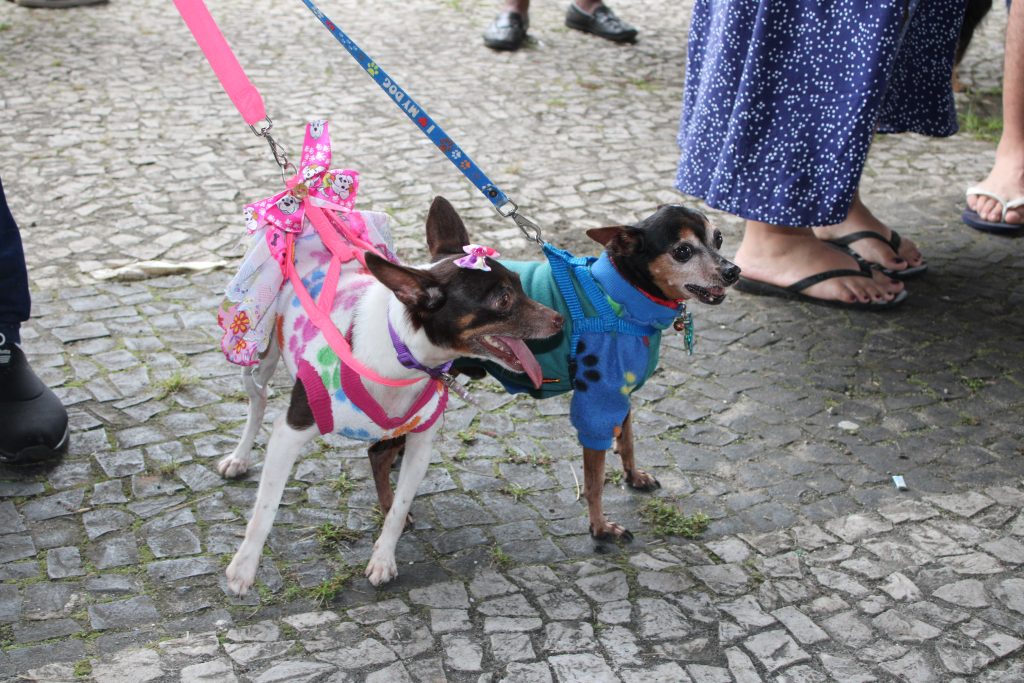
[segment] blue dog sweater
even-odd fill
[[[662,330],[670,326],[681,311],[655,302],[627,282],[618,272],[606,253],[596,258],[576,258],[564,251],[545,244],[546,262],[501,262],[504,266],[517,273],[528,296],[562,314],[566,321],[563,330],[552,338],[527,342],[540,363],[544,379],[541,389],[535,390],[525,374],[512,372],[495,363],[486,362],[486,369],[512,393],[527,392],[536,398],[547,398],[574,389],[570,410],[570,419],[584,447],[599,450],[610,448],[630,409],[630,394],[640,388],[657,367]]]

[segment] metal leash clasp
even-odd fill
[[[270,117],[265,116],[266,126],[262,126],[258,131],[253,124],[248,125],[256,136],[264,138],[267,142],[277,164],[281,168],[282,180],[286,180],[286,174],[290,169],[292,174],[296,173],[296,168],[289,162],[283,147],[269,134],[273,127],[273,123]]]
[[[526,239],[540,245],[544,244],[541,228],[534,222],[518,213],[518,205],[510,199],[500,206],[495,208],[498,214],[506,218],[511,217],[523,234]]]
[[[466,388],[461,383],[457,381],[456,377],[446,371],[440,374],[439,379],[446,387],[455,393],[466,403],[477,407],[481,407],[479,403],[473,399]]]

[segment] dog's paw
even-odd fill
[[[628,543],[632,541],[634,537],[630,531],[621,525],[606,520],[596,529],[594,525],[590,525],[590,534],[595,540],[602,541],[614,541]]]
[[[230,479],[238,478],[246,473],[249,467],[249,462],[244,459],[238,458],[233,455],[229,455],[221,459],[217,465],[217,470],[223,478]]]
[[[365,571],[365,575],[373,586],[379,586],[392,580],[397,576],[397,566],[394,556],[380,556],[375,552],[368,563]]]
[[[258,564],[258,559],[254,562],[242,559],[237,554],[225,571],[227,579],[227,586],[232,593],[238,596],[245,596],[254,583]]]
[[[635,490],[647,492],[661,488],[660,482],[651,474],[642,470],[626,470],[625,475],[625,479],[628,485]]]

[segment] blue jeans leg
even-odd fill
[[[18,228],[10,211],[0,181],[0,332],[8,342],[20,342],[20,324],[28,320],[30,313],[30,298],[27,271],[21,239]]]

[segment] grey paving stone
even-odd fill
[[[801,662],[810,660],[810,656],[798,646],[784,630],[778,629],[757,634],[746,639],[743,643],[745,648],[770,672]]]
[[[395,661],[397,657],[393,651],[378,640],[372,638],[368,638],[353,644],[349,643],[338,643],[336,649],[318,652],[314,655],[316,659],[333,665],[345,670],[353,670],[385,664]]]
[[[691,567],[690,570],[698,580],[702,582],[713,592],[728,595],[738,595],[745,592],[749,578],[745,571],[738,565],[732,564],[722,564]]]
[[[141,596],[125,600],[93,605],[88,608],[89,617],[93,629],[97,630],[120,629],[127,627],[149,624],[159,621],[161,617],[152,600],[146,596]]]
[[[659,683],[688,683],[692,680],[678,663],[673,662],[637,669],[625,669],[620,671],[620,676],[624,683],[643,683],[655,681]]]
[[[535,597],[535,600],[548,619],[575,620],[589,620],[592,614],[591,607],[583,597],[571,589],[548,592]]]
[[[904,680],[920,681],[924,683],[929,683],[940,680],[935,670],[919,652],[913,651],[898,659],[881,663],[880,666],[890,674]]]
[[[775,610],[771,613],[801,644],[811,645],[828,639],[828,634],[797,608],[793,606],[786,606]]]
[[[961,494],[937,495],[926,496],[926,500],[934,505],[953,513],[965,517],[970,517],[995,503],[992,499],[982,494],[972,491]]]
[[[190,527],[176,527],[164,531],[150,534],[146,541],[153,554],[156,558],[173,557],[198,554],[201,550],[201,545],[198,537]]]
[[[8,534],[4,535],[0,535],[0,564],[6,563],[35,556],[37,551],[31,536],[20,534]]]
[[[444,653],[446,666],[449,670],[473,672],[480,671],[483,654],[481,645],[467,636],[450,634],[442,636],[441,642]]]
[[[104,570],[118,567],[134,565],[139,561],[138,545],[133,535],[127,534],[122,534],[112,537],[108,537],[98,541],[89,551],[89,558],[97,569]]]
[[[589,576],[578,580],[576,584],[589,598],[598,602],[611,602],[627,598],[629,594],[629,587],[624,572],[617,571],[595,576]]]
[[[241,666],[248,666],[256,662],[281,658],[294,647],[295,641],[289,640],[269,642],[233,643],[225,643],[222,647],[230,659]]]
[[[149,576],[154,580],[171,581],[176,581],[196,576],[214,573],[219,570],[219,564],[215,559],[207,557],[197,557],[184,559],[166,560],[149,563],[146,569]]]
[[[737,683],[754,683],[762,680],[749,656],[738,648],[735,647],[725,650],[729,671]]]
[[[732,601],[721,602],[716,605],[719,609],[733,618],[738,624],[747,629],[755,629],[775,624],[775,618],[764,612],[753,596],[747,595]]]
[[[538,618],[489,617],[484,619],[484,632],[488,634],[506,632],[525,632],[538,630],[542,628],[543,624],[542,620]]]
[[[1022,614],[1024,614],[1024,579],[1016,578],[1008,578],[995,585],[991,588],[993,596],[998,600],[1002,606]]]
[[[882,583],[878,587],[896,601],[918,601],[921,597],[921,591],[910,579],[900,572],[894,572]]]
[[[25,504],[21,511],[27,521],[41,521],[73,514],[80,509],[85,493],[80,489],[73,489],[42,498],[35,499]]]
[[[544,632],[543,651],[551,653],[560,653],[590,651],[596,649],[597,644],[593,629],[590,624],[583,622],[574,622],[554,621],[545,625]]]
[[[550,657],[548,661],[555,674],[555,679],[560,683],[609,683],[615,681],[616,677],[612,670],[602,658],[593,654],[565,654]]]
[[[438,634],[448,633],[448,632],[469,630],[472,626],[468,610],[452,609],[430,609],[431,627],[431,632]]]
[[[476,574],[469,586],[469,590],[472,596],[477,599],[483,599],[498,595],[503,595],[520,590],[514,584],[510,582],[502,575],[492,570],[485,570]]]
[[[526,663],[512,662],[505,669],[505,675],[500,679],[501,683],[552,683],[552,678],[551,670],[545,662]]]
[[[499,633],[490,636],[490,652],[495,661],[503,665],[511,662],[535,660],[536,656],[530,637],[523,633]]]
[[[63,618],[40,621],[35,621],[13,624],[12,631],[16,642],[20,644],[65,637],[82,631],[82,627],[72,619]]]
[[[428,587],[410,591],[409,598],[413,603],[439,608],[454,609],[460,608],[464,609],[469,607],[469,601],[465,586],[460,582],[448,582],[436,584]]]
[[[80,552],[77,547],[66,547],[52,549],[47,552],[47,570],[48,576],[52,579],[59,579],[74,576],[80,576],[86,573],[82,566]]]
[[[489,616],[513,616],[532,617],[539,616],[539,612],[529,603],[523,594],[515,594],[496,598],[482,602],[476,606],[477,612]]]
[[[888,634],[892,638],[898,642],[905,643],[920,643],[926,640],[937,637],[941,634],[941,630],[933,626],[912,617],[905,616],[894,610],[889,610],[877,616],[872,621],[872,625]]]
[[[376,625],[374,629],[389,647],[403,659],[413,658],[430,650],[434,647],[434,639],[425,624],[417,617],[410,615],[404,615],[394,620],[388,621]]]
[[[180,670],[181,680],[198,681],[221,681],[228,683],[240,680],[235,674],[233,665],[228,658],[221,657],[207,661],[186,666]]]
[[[641,636],[653,640],[676,639],[681,638],[690,634],[692,627],[688,620],[676,606],[662,599],[641,598],[636,601]]]
[[[109,660],[92,664],[92,676],[95,681],[106,683],[127,683],[131,681],[143,683],[160,679],[165,673],[156,652],[144,649],[122,651],[116,654]]]

